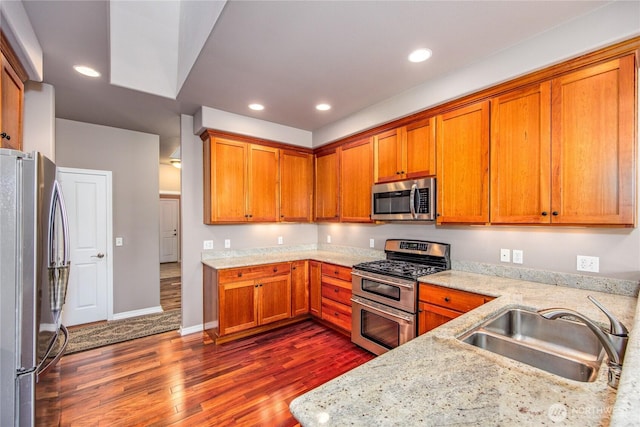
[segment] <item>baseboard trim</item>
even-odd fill
[[[195,333],[202,332],[204,329],[203,324],[200,324],[192,326],[186,328],[182,327],[180,328],[179,332],[181,336],[183,336]]]
[[[160,305],[155,307],[150,307],[145,309],[133,310],[131,311],[118,313],[113,315],[113,320],[120,320],[135,317],[152,314],[162,313],[164,311]]]

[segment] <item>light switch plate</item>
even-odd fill
[[[509,249],[501,249],[500,252],[500,261],[503,262],[507,262],[507,263],[511,261],[511,254]]]
[[[231,244],[230,239],[225,239],[224,241],[224,245],[225,249],[229,249],[231,246]]]
[[[369,244],[370,248],[374,248],[375,246],[375,241],[372,237],[370,240],[369,238]]]
[[[327,243],[331,243],[331,235],[327,235]]]
[[[123,238],[121,237],[116,237],[115,240],[115,245],[118,246],[123,246]]]
[[[206,250],[210,250],[214,248],[214,244],[213,240],[205,240],[203,243],[203,249]]]
[[[283,238],[282,236],[278,236],[277,241],[278,244],[281,245],[283,244]]]

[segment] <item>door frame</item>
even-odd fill
[[[113,232],[113,196],[112,171],[86,169],[63,167],[57,167],[57,174],[62,173],[67,173],[93,175],[100,175],[105,177],[106,181],[106,224],[107,254],[106,258],[107,292],[107,321],[114,320],[113,303],[113,261],[114,255]]]

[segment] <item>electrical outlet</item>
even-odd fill
[[[503,262],[507,262],[507,263],[511,261],[510,250],[508,249],[501,249],[500,252],[500,261]]]
[[[580,271],[595,272],[599,272],[599,257],[588,256],[584,256],[578,255],[577,258],[577,270]]]
[[[225,239],[224,241],[224,245],[225,249],[229,249],[231,247],[231,243],[230,239]]]
[[[331,243],[331,235],[327,235],[327,243]]]
[[[523,250],[517,250],[515,249],[511,252],[513,252],[513,256],[512,259],[513,263],[518,264],[523,264]]]
[[[206,250],[210,250],[214,248],[214,244],[213,240],[205,240],[203,243],[203,249]]]
[[[372,237],[370,240],[369,238],[369,244],[370,248],[374,248],[375,246],[375,241]]]
[[[280,245],[284,244],[283,243],[283,237],[281,236],[280,235],[277,239],[277,243]]]

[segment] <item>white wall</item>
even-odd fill
[[[160,307],[159,262],[159,212],[158,193],[159,137],[155,135],[67,120],[56,119],[56,159],[59,166],[85,169],[108,170],[113,172],[113,237],[124,237],[124,246],[114,247],[113,261],[114,271],[114,315],[137,311],[156,310]]]
[[[172,165],[160,164],[159,167],[159,189],[160,193],[165,194],[180,194],[181,170],[174,167]]]
[[[27,81],[25,85],[24,102],[23,143],[23,151],[27,152],[38,151],[50,159],[55,162],[55,90],[52,85],[30,81]]]

